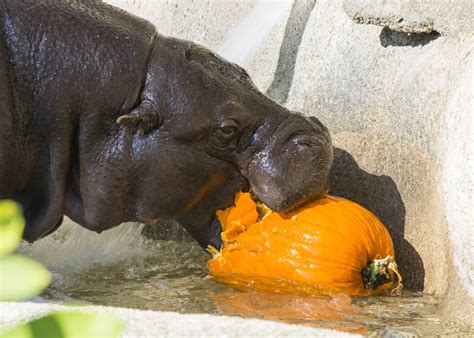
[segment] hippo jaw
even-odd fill
[[[268,139],[267,145],[252,156],[245,171],[245,175],[249,182],[254,197],[264,203],[273,210],[283,213],[287,213],[306,203],[319,198],[328,192],[328,184],[333,155],[331,140],[328,130],[314,117],[309,118],[297,113],[291,113]]]

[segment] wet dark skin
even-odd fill
[[[22,204],[27,223],[24,238],[32,242],[51,233],[60,226],[64,214],[85,228],[100,232],[127,221],[146,222],[158,219],[177,219],[202,247],[221,245],[219,222],[215,219],[215,211],[231,206],[236,192],[248,190],[274,210],[286,212],[323,195],[327,190],[328,175],[332,161],[332,147],[328,131],[315,117],[309,118],[278,105],[258,91],[244,69],[191,42],[163,36],[148,22],[99,1],[30,1],[0,0],[0,199],[12,198]]]

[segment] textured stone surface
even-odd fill
[[[206,337],[310,337],[359,337],[361,336],[324,329],[318,329],[295,325],[291,325],[262,320],[220,316],[194,314],[186,315],[170,312],[159,312],[127,309],[123,308],[95,306],[68,307],[54,304],[24,302],[20,303],[10,302],[0,302],[0,331],[19,322],[41,316],[53,311],[81,311],[98,313],[105,312],[115,314],[126,322],[122,337]]]
[[[445,206],[446,218],[450,231],[450,239],[452,243],[452,258],[455,265],[450,265],[449,286],[446,300],[449,313],[457,313],[462,312],[474,322],[473,316],[474,310],[472,299],[474,298],[474,240],[474,127],[473,104],[474,100],[473,71],[473,60],[472,56],[466,60],[467,65],[466,69],[455,81],[455,85],[449,96],[444,117],[441,123],[446,127],[440,138],[440,150],[444,152],[443,166],[440,189]],[[456,275],[461,281],[461,287],[456,287]],[[450,301],[457,298],[458,302]]]
[[[190,40],[216,50],[224,37],[230,29],[239,23],[242,19],[254,5],[254,1],[219,1],[215,2],[207,1],[179,0],[107,0],[106,2],[153,22],[161,34],[173,36]]]
[[[410,33],[429,33],[434,30],[444,35],[448,35],[469,34],[472,30],[472,2],[464,0],[456,1],[425,1],[413,0],[409,1],[391,0],[380,1],[362,0],[343,0],[343,6],[346,13],[358,23],[373,24],[389,28],[395,31]]]
[[[417,16],[409,11],[405,16],[401,15],[401,2],[385,3],[374,7],[373,2],[361,0],[346,0],[344,3],[344,8],[346,12],[356,23],[365,24],[372,24],[388,28],[394,31],[408,33],[431,33],[434,29],[434,22],[432,18],[424,16]]]

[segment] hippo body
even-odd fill
[[[288,111],[259,92],[243,69],[222,59],[210,51],[193,43],[160,35],[149,22],[98,1],[76,1],[0,0],[0,199],[7,198],[18,201],[23,207],[27,223],[24,238],[31,242],[49,234],[59,227],[64,215],[88,229],[99,232],[129,221],[146,222],[158,219],[177,219],[203,247],[220,245],[220,226],[214,216],[216,210],[230,206],[237,191],[252,191],[255,197],[277,210],[286,211],[325,193],[332,159],[332,149],[328,131],[319,121]]]

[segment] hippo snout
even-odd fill
[[[329,176],[333,157],[331,140],[328,130],[314,117],[309,118],[297,113],[292,113],[274,133],[265,148],[253,156],[248,168],[248,177],[253,194],[272,209],[284,213],[288,212],[306,203],[319,198],[327,193]]]

